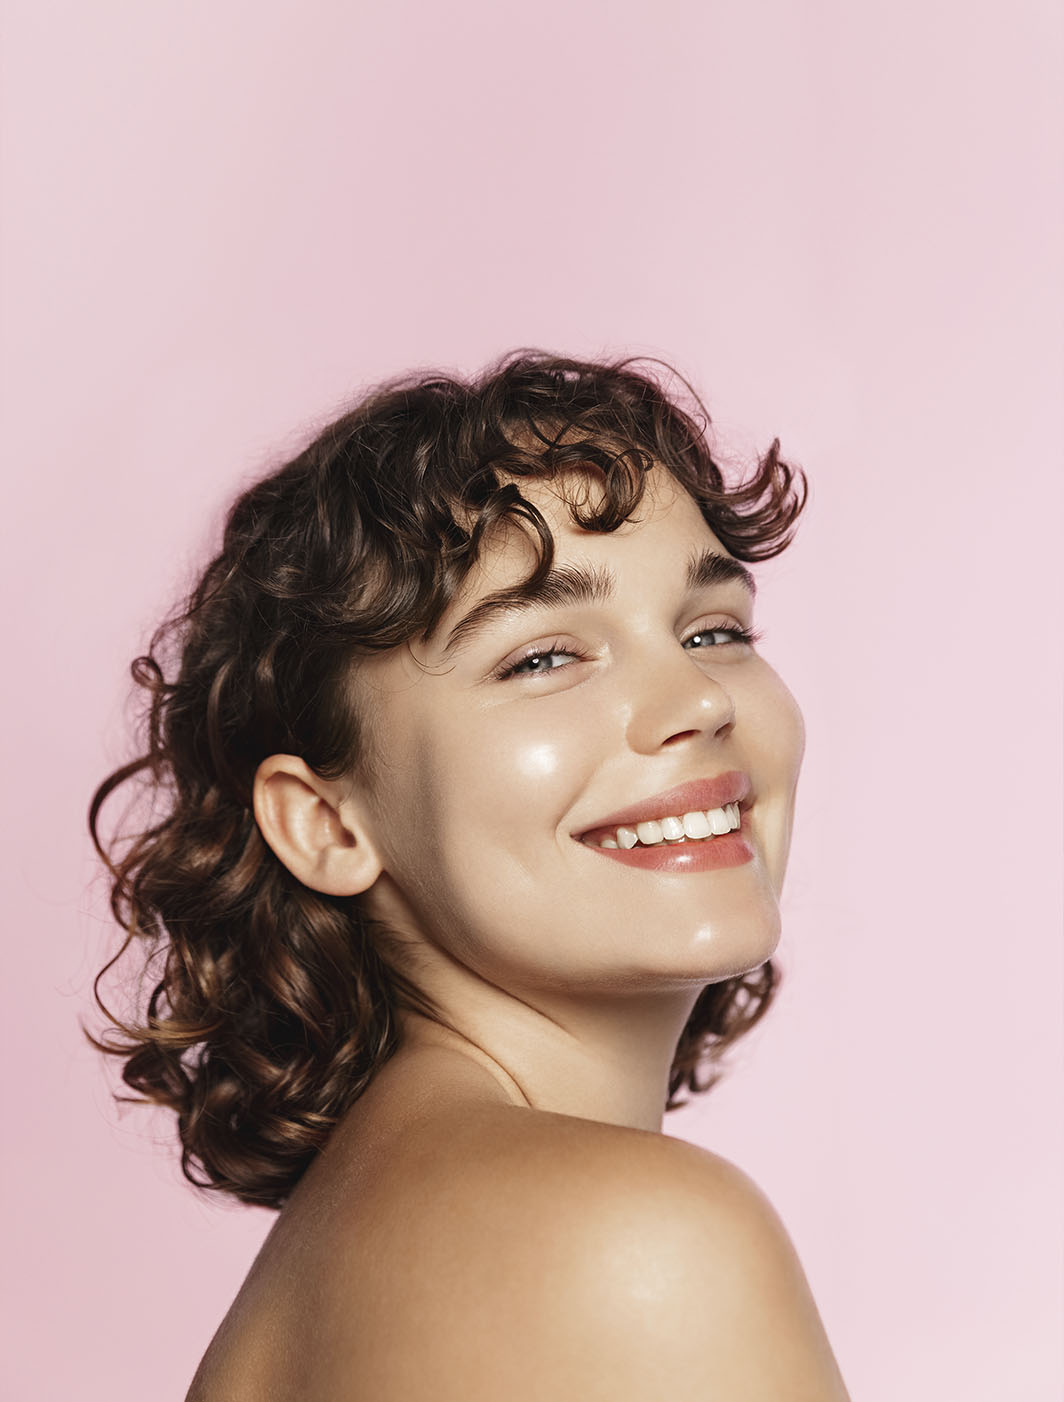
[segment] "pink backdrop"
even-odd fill
[[[1061,122],[1062,12],[1055,0],[821,0],[542,1],[534,9],[485,0],[368,6],[313,0],[7,1],[5,27],[4,366],[6,474],[5,987],[5,1397],[117,1402],[179,1396],[271,1218],[202,1201],[180,1185],[165,1124],[112,1109],[97,1058],[79,1039],[91,975],[110,939],[82,825],[91,786],[123,753],[124,667],[191,567],[232,490],[367,380],[421,363],[473,367],[511,345],[663,354],[693,376],[740,454],[776,435],[814,477],[815,497],[798,546],[763,572],[765,646],[804,704],[810,736],[782,950],[787,992],[722,1089],[668,1125],[735,1159],[766,1188],[796,1239],[855,1402],[1058,1402],[1061,1386],[1058,857],[1059,673],[1049,609],[1061,497]]]

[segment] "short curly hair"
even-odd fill
[[[389,956],[388,932],[369,921],[358,899],[319,894],[295,878],[265,844],[252,813],[252,784],[259,763],[274,752],[297,753],[320,775],[334,779],[358,766],[366,749],[349,679],[360,658],[431,634],[468,575],[491,527],[507,518],[538,539],[538,561],[525,586],[532,591],[551,566],[553,539],[540,513],[520,492],[520,481],[578,469],[598,479],[602,490],[569,507],[576,525],[609,533],[633,516],[653,465],[668,471],[694,499],[719,540],[737,559],[757,563],[785,549],[806,496],[805,477],[781,459],[776,439],[749,479],[729,486],[708,444],[709,415],[690,385],[658,360],[587,361],[516,350],[472,378],[421,372],[381,384],[316,436],[294,459],[245,490],[229,511],[220,548],[180,608],[162,624],[131,671],[146,700],[143,751],[97,787],[88,826],[111,879],[111,906],[126,938],[94,982],[98,1005],[113,1026],[93,1044],[124,1062],[123,1080],[144,1099],[176,1110],[187,1178],[254,1204],[280,1207],[341,1117],[400,1044],[400,1008],[426,1009],[425,999]],[[779,979],[772,962],[703,989],[676,1048],[666,1109],[716,1081],[721,1053],[765,1013]],[[101,980],[129,950],[139,950],[147,1008],[125,1020],[111,1013],[101,997]],[[137,802],[106,837],[101,830],[101,805],[132,780],[151,815],[136,822]]]

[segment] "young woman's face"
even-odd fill
[[[803,737],[801,714],[784,684],[741,634],[752,627],[753,599],[746,582],[687,494],[663,470],[654,469],[637,520],[608,535],[579,530],[555,487],[522,482],[522,491],[542,510],[555,538],[557,587],[531,605],[483,611],[476,629],[464,623],[490,595],[526,579],[533,556],[526,535],[509,527],[491,545],[431,641],[396,650],[360,666],[358,687],[372,739],[373,776],[367,802],[385,872],[367,896],[369,908],[412,938],[429,941],[481,976],[515,993],[550,988],[574,992],[667,989],[734,976],[766,960],[779,933],[778,897],[787,857]],[[721,822],[720,808],[741,826],[729,834],[698,837]]]

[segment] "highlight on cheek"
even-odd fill
[[[523,777],[540,780],[550,777],[559,772],[562,765],[562,754],[558,745],[550,742],[537,742],[523,745],[516,745],[513,752],[513,762],[515,770]]]

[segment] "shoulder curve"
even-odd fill
[[[568,1357],[580,1346],[602,1362],[599,1385],[620,1402],[668,1395],[675,1402],[715,1395],[785,1402],[846,1402],[847,1395],[798,1256],[775,1209],[753,1179],[727,1159],[670,1136],[538,1113],[535,1119],[511,1120],[498,1153],[479,1160],[467,1188],[481,1204],[490,1198],[495,1228],[493,1250],[511,1259],[507,1277],[539,1357]]]
[[[596,1203],[607,1207],[614,1202],[642,1217],[658,1205],[665,1211],[737,1212],[779,1223],[767,1196],[743,1170],[722,1156],[670,1135],[557,1113],[507,1105],[482,1105],[466,1111],[458,1125],[452,1119],[426,1137],[438,1175],[462,1182],[481,1201],[512,1181],[547,1210],[563,1211],[568,1204],[585,1211]]]
[[[739,1211],[779,1222],[766,1195],[742,1169],[722,1156],[670,1135],[544,1111],[495,1106],[467,1118],[459,1133],[449,1132],[443,1157],[460,1156],[488,1190],[499,1183],[500,1168],[523,1180],[524,1189],[561,1211],[568,1202],[586,1209],[590,1201],[607,1204],[615,1200],[628,1209],[650,1209],[656,1204],[667,1210]]]

